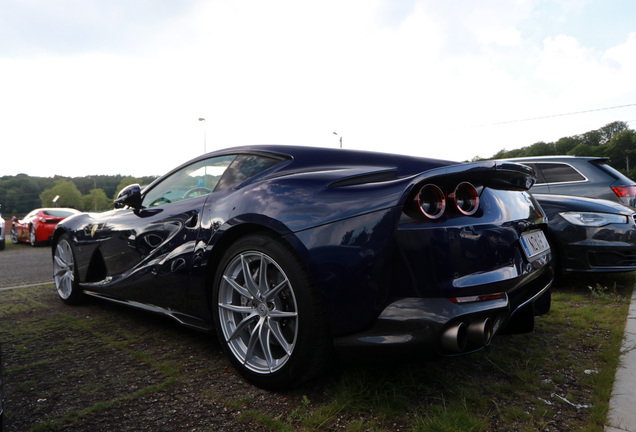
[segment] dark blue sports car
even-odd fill
[[[57,226],[53,240],[54,279],[60,298],[69,305],[80,302],[85,294],[163,313],[192,328],[216,331],[233,364],[247,380],[266,388],[281,389],[315,376],[329,360],[335,348],[384,350],[395,355],[404,348],[432,353],[462,353],[485,347],[496,333],[531,331],[535,316],[549,311],[552,272],[543,211],[527,190],[535,182],[531,169],[520,164],[490,161],[470,164],[368,152],[286,146],[254,146],[233,148],[210,153],[183,164],[143,189],[136,184],[123,189],[115,201],[115,210],[99,214],[82,214],[70,217]]]

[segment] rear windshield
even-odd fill
[[[620,180],[628,184],[633,184],[634,182],[627,177],[626,176],[609,165],[601,161],[596,161],[598,162],[593,162],[594,164],[607,173],[618,180]]]

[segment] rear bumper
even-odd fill
[[[364,332],[336,338],[333,344],[339,352],[347,352],[371,349],[376,353],[386,350],[394,355],[402,350],[433,354],[450,354],[441,340],[449,329],[462,325],[468,328],[471,324],[482,323],[486,318],[490,322],[492,335],[498,334],[519,311],[532,309],[532,316],[546,313],[549,309],[549,300],[553,278],[553,271],[548,265],[541,270],[541,274],[526,284],[511,297],[507,294],[500,299],[461,304],[456,304],[445,298],[403,298],[395,300],[386,307],[374,325]],[[479,350],[488,344],[489,338],[482,344],[467,342],[461,352],[469,352]]]

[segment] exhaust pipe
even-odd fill
[[[468,325],[467,334],[467,338],[470,344],[475,345],[481,347],[489,345],[492,339],[493,335],[493,326],[492,321],[488,318],[481,319],[483,320],[473,322]]]
[[[444,349],[455,353],[459,353],[465,350],[467,339],[467,326],[461,322],[454,325],[445,330],[441,337],[441,344]]]

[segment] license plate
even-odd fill
[[[541,230],[536,230],[521,234],[521,244],[525,254],[529,261],[533,261],[545,255],[550,249],[550,247],[543,231]]]

